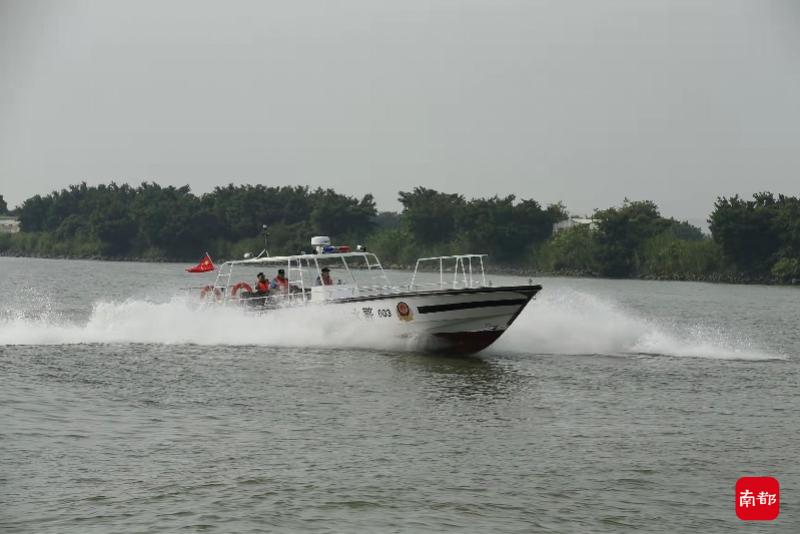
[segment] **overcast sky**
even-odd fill
[[[341,1],[59,1],[0,0],[0,190],[10,205],[70,184],[153,180],[163,184],[190,184],[197,194],[227,182],[324,186],[349,194],[374,193],[380,209],[398,209],[397,192],[419,185],[475,196],[514,194],[548,203],[563,200],[573,213],[582,213],[620,203],[624,197],[656,200],[665,215],[705,220],[717,195],[746,194],[765,189],[796,195],[800,192],[800,3],[792,0],[644,1],[355,0]]]

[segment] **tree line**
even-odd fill
[[[262,225],[267,224],[276,249],[297,250],[307,243],[306,236],[325,231],[350,239],[363,239],[371,232],[376,211],[373,197],[369,194],[359,199],[339,194],[330,189],[310,189],[306,187],[271,187],[255,185],[217,187],[210,193],[195,196],[188,187],[161,186],[155,183],[143,183],[137,187],[115,184],[88,186],[83,183],[43,196],[37,195],[26,200],[16,209],[22,232],[5,238],[5,247],[13,252],[83,257],[132,258],[155,260],[190,260],[207,250],[217,257],[235,257],[243,251],[263,248]]]
[[[0,236],[0,253],[73,257],[127,258],[190,261],[209,250],[216,259],[241,257],[244,252],[258,252],[263,246],[262,224],[269,227],[270,250],[291,253],[307,250],[311,235],[331,235],[338,243],[365,244],[388,265],[408,266],[418,257],[470,251],[489,254],[493,264],[545,272],[599,276],[708,280],[793,282],[800,278],[800,199],[764,192],[747,199],[738,196],[718,198],[709,217],[710,237],[686,222],[663,216],[654,202],[625,200],[621,205],[594,212],[592,225],[578,225],[553,234],[553,225],[569,217],[564,204],[543,205],[532,199],[518,199],[514,196],[467,199],[462,195],[420,187],[399,192],[401,212],[378,212],[372,194],[357,198],[326,189],[295,186],[229,185],[195,196],[188,186],[174,187],[145,182],[137,187],[112,183],[92,187],[84,183],[45,195],[32,196],[14,210],[23,231]],[[4,201],[0,203],[3,212],[8,211]]]
[[[707,236],[690,224],[661,216],[657,206],[651,201],[624,201],[621,206],[595,212],[596,229],[577,227],[556,234],[539,249],[538,259],[540,267],[550,271],[573,271],[611,277],[636,277],[665,279],[795,283],[800,279],[800,198],[763,192],[755,195],[751,201],[738,196],[718,198],[709,219],[711,236]]]

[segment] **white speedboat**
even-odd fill
[[[269,256],[262,252],[258,257],[226,262],[220,266],[214,286],[205,286],[202,295],[211,303],[240,305],[251,311],[266,312],[284,307],[309,306],[335,306],[338,313],[354,316],[366,323],[377,322],[394,325],[392,331],[403,337],[414,338],[424,349],[465,354],[477,352],[489,346],[505,332],[529,302],[541,289],[541,285],[526,285],[494,287],[487,282],[484,267],[485,254],[469,254],[421,258],[417,260],[414,272],[408,285],[394,285],[390,282],[377,256],[361,247],[354,251],[345,246],[331,246],[328,237],[320,236],[312,239],[313,252],[286,256]],[[237,281],[238,276],[252,276],[255,270],[284,273],[284,283],[273,287],[268,294],[258,293],[246,281]]]

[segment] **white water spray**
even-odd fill
[[[762,360],[767,359],[784,359],[785,357],[760,349],[751,340],[709,325],[697,324],[686,327],[646,318],[592,295],[569,289],[559,289],[541,293],[534,303],[528,306],[509,330],[490,350],[531,353],[587,355],[639,355],[643,354],[724,359]]]
[[[95,303],[88,319],[82,322],[71,321],[51,311],[49,304],[38,299],[28,302],[28,309],[6,309],[0,316],[0,345],[42,345],[104,343],[145,343],[168,344],[346,347],[388,350],[414,350],[420,348],[416,340],[403,339],[390,323],[367,323],[336,308],[327,306],[276,310],[264,315],[253,314],[237,308],[201,307],[194,299],[177,297],[160,303],[143,300]],[[490,348],[489,352],[514,352],[530,354],[617,355],[644,354],[703,357],[721,359],[775,359],[784,357],[759,349],[749,340],[718,329],[700,325],[682,329],[638,316],[596,296],[567,289],[559,289],[544,293],[528,307],[504,336]]]
[[[175,297],[167,302],[157,303],[140,300],[95,303],[88,320],[83,323],[70,322],[50,313],[41,313],[34,316],[22,313],[0,319],[0,345],[43,345],[99,343],[146,343],[169,344],[343,347],[370,347],[382,349],[405,349],[408,341],[398,338],[389,326],[366,329],[363,322],[354,317],[344,316],[334,308],[315,307],[273,310],[267,316],[247,312],[239,308],[217,307],[202,307],[194,299]]]

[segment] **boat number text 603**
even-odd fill
[[[363,307],[362,310],[364,317],[368,318],[372,318],[376,315],[380,318],[387,318],[392,317],[392,311],[389,309],[378,309],[373,313],[373,307]]]

